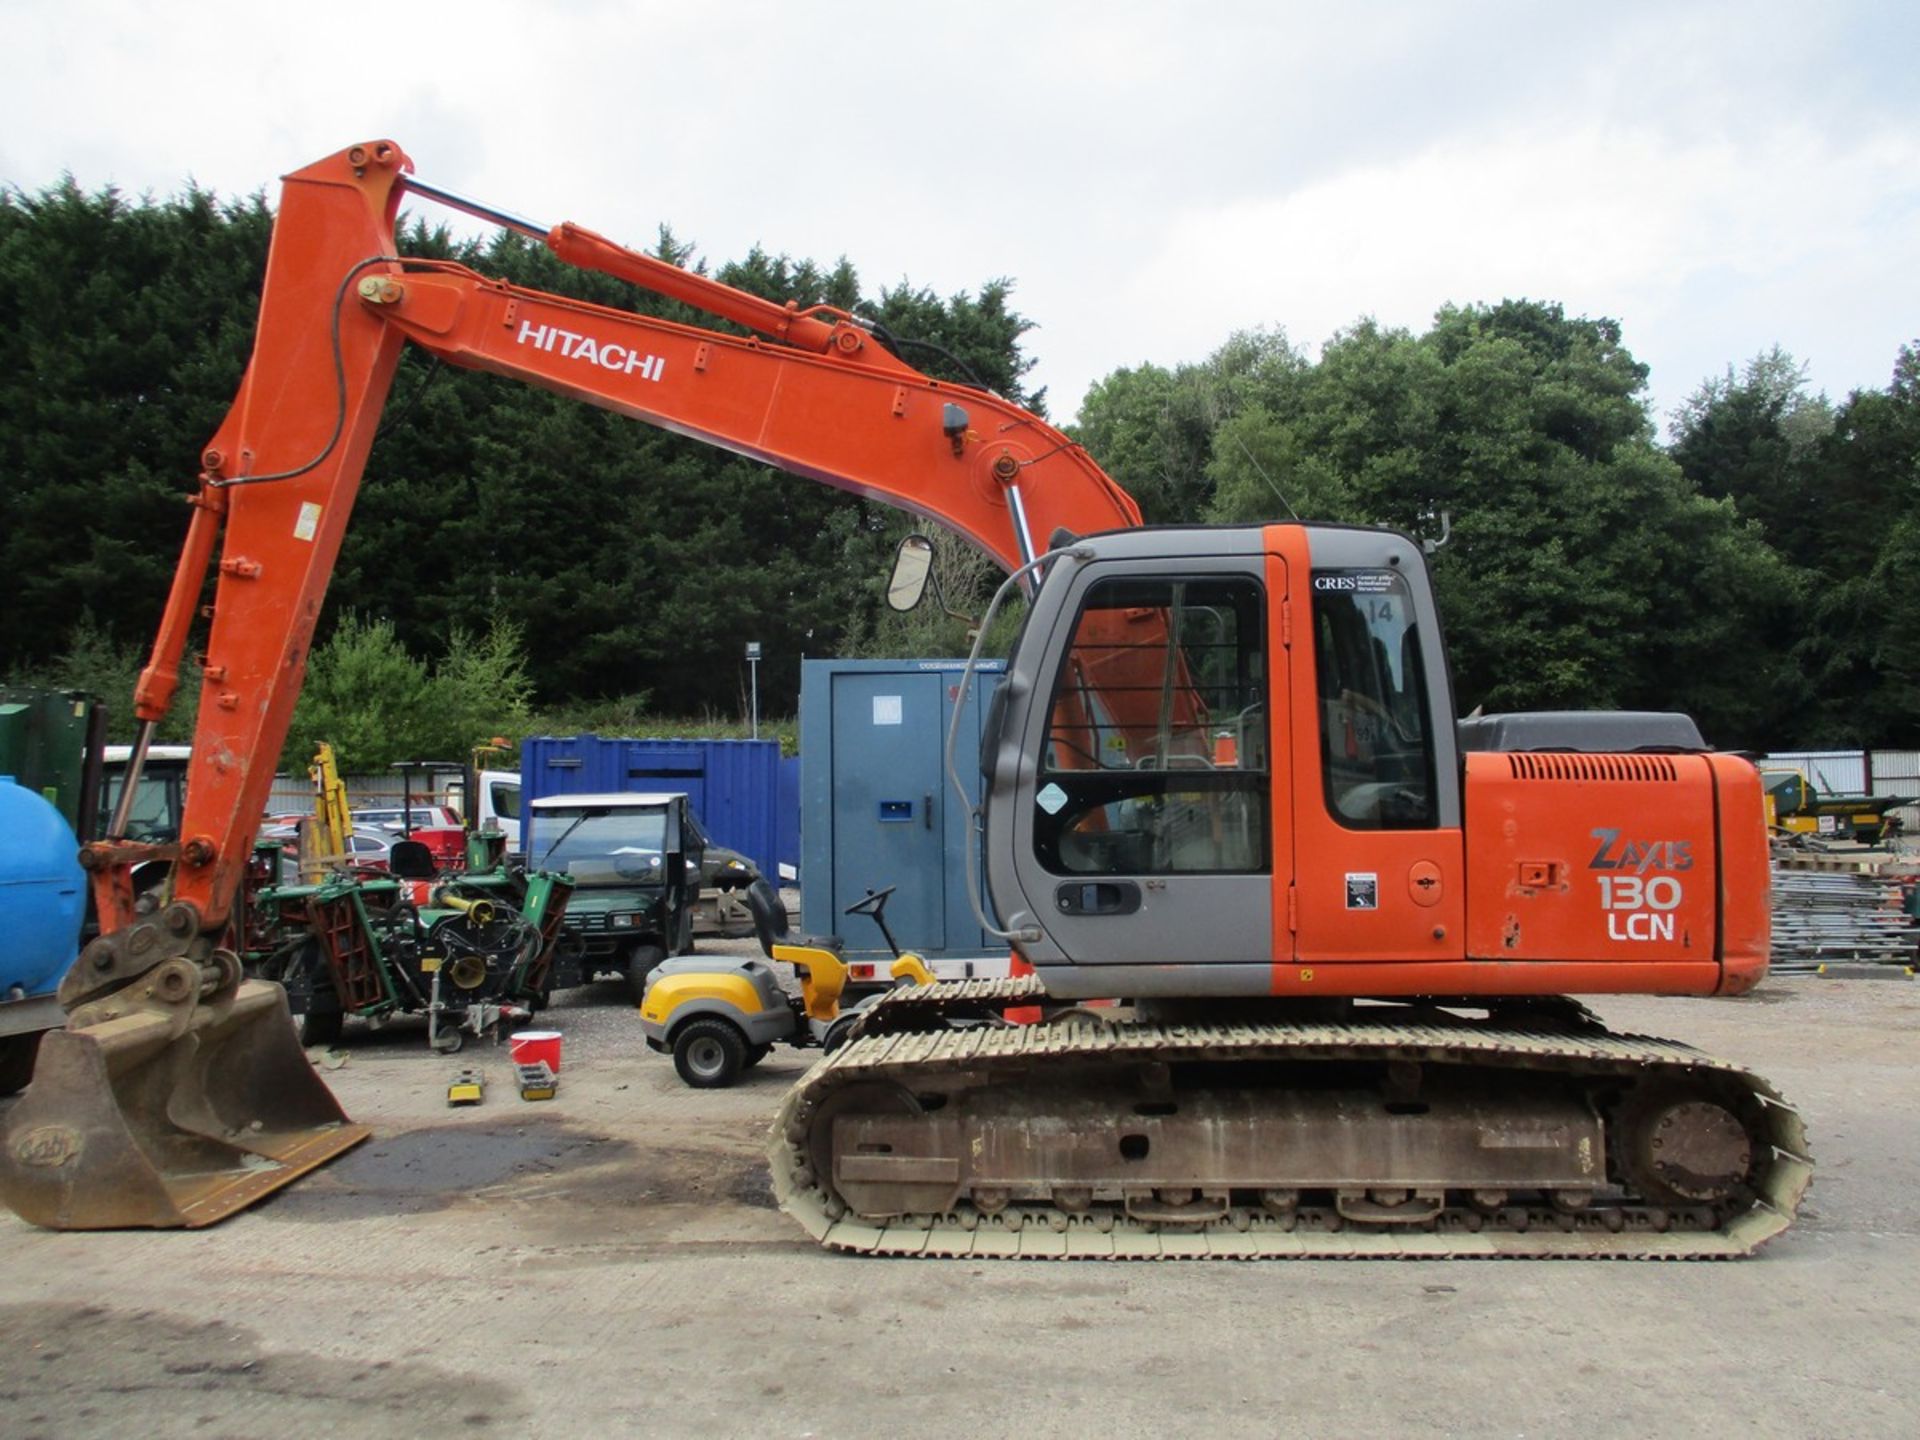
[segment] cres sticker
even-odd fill
[[[1402,579],[1398,572],[1389,570],[1348,570],[1340,571],[1315,572],[1312,578],[1312,587],[1317,591],[1325,593],[1343,593],[1369,595],[1393,594],[1401,587]]]

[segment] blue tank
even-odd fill
[[[78,845],[74,832],[57,809],[40,795],[17,784],[11,776],[0,776],[0,1004],[52,991],[76,957],[88,890],[77,856]]]

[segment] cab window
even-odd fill
[[[1115,577],[1090,586],[1051,690],[1045,751],[1035,799],[1036,852],[1047,869],[1060,874],[1256,873],[1268,869],[1269,766],[1264,592],[1250,576],[1199,575],[1188,577]]]
[[[1343,569],[1312,572],[1314,630],[1324,792],[1329,810],[1342,825],[1361,830],[1433,828],[1436,823],[1434,754],[1422,645],[1408,582],[1397,570]]]

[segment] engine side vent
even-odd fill
[[[1676,782],[1679,776],[1672,757],[1653,755],[1551,753],[1516,753],[1508,755],[1513,778],[1521,780],[1649,783]]]

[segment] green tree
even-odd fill
[[[1281,331],[1248,331],[1235,334],[1205,362],[1166,369],[1152,364],[1117,371],[1092,386],[1073,434],[1136,500],[1147,524],[1191,523],[1207,512],[1224,473],[1244,478],[1232,459],[1246,440],[1232,426],[1250,412],[1270,414],[1308,368]]]
[[[496,618],[484,632],[477,634],[457,625],[452,632],[447,652],[436,667],[428,694],[440,732],[431,742],[430,758],[464,760],[470,750],[497,734],[519,730],[531,716],[534,688],[529,673],[522,628],[514,621]]]
[[[438,736],[427,665],[407,652],[389,618],[366,619],[351,611],[344,614],[331,637],[313,651],[282,759],[282,768],[299,773],[321,740],[332,742],[343,772],[368,773],[382,771],[398,759],[443,758],[429,753]]]
[[[1803,566],[1816,558],[1817,543],[1807,522],[1811,504],[1809,461],[1833,429],[1834,409],[1824,396],[1808,393],[1805,367],[1777,346],[1749,361],[1739,376],[1730,365],[1723,376],[1709,379],[1678,408],[1671,427],[1671,454],[1689,480],[1708,496],[1731,498],[1742,514],[1762,524],[1774,546]]]
[[[117,640],[90,610],[83,610],[68,634],[64,650],[46,661],[13,666],[12,678],[19,683],[55,690],[77,690],[91,695],[107,706],[109,742],[131,743],[139,725],[131,702],[148,652],[130,642]],[[158,727],[155,738],[162,743],[183,743],[191,739],[199,696],[197,676],[183,677],[169,713]]]
[[[1812,600],[1799,655],[1814,692],[1802,736],[1810,743],[1920,745],[1920,676],[1913,638],[1920,633],[1920,598],[1913,589],[1916,505],[1920,503],[1920,341],[1901,347],[1887,391],[1855,391],[1837,411],[1832,428],[1805,461],[1805,565],[1811,573]]]
[[[373,451],[315,641],[324,644],[346,612],[389,617],[396,645],[415,656],[446,653],[460,630],[480,635],[499,618],[523,631],[527,676],[546,703],[651,695],[659,706],[690,713],[745,713],[744,641],[764,643],[763,709],[792,706],[800,655],[832,653],[850,628],[870,624],[891,528],[888,514],[866,501],[523,384],[443,366],[409,348]],[[17,585],[0,632],[0,674],[51,664],[89,606],[105,639],[137,650],[152,636],[183,532],[195,458],[227,407],[248,355],[271,218],[261,197],[230,205],[196,189],[178,199],[131,201],[110,190],[88,195],[70,180],[39,194],[0,192],[0,479],[0,559]],[[782,303],[830,305],[865,316],[912,360],[941,377],[1018,394],[1031,363],[1019,350],[1028,322],[1012,308],[1004,280],[942,299],[905,281],[870,298],[847,260],[825,266],[757,250],[719,272],[732,283]],[[730,327],[605,275],[572,269],[519,235],[457,244],[443,231],[414,227],[400,248],[554,293],[724,330]],[[704,269],[691,247],[663,228],[655,245],[662,258]]]
[[[1689,709],[1723,743],[1753,743],[1780,726],[1796,681],[1786,656],[1751,644],[1750,617],[1771,614],[1796,593],[1793,574],[1730,503],[1702,496],[1654,443],[1644,396],[1646,370],[1625,347],[1615,321],[1568,317],[1558,305],[1508,300],[1493,306],[1446,306],[1422,335],[1363,321],[1333,337],[1315,365],[1283,350],[1250,367],[1232,344],[1188,377],[1136,374],[1095,388],[1081,422],[1092,453],[1104,463],[1110,447],[1127,474],[1205,456],[1204,510],[1167,518],[1247,524],[1291,517],[1391,527],[1431,538],[1451,531],[1432,561],[1461,705],[1493,710],[1556,707]],[[1211,407],[1175,403],[1184,392],[1214,398]]]
[[[6,623],[0,630],[0,671],[43,661],[60,652],[83,612],[115,643],[145,644],[156,626],[188,515],[181,500],[201,447],[227,406],[247,357],[270,220],[262,198],[223,203],[196,187],[167,203],[130,202],[113,188],[86,195],[70,177],[37,195],[0,188],[0,416],[0,572],[8,576]]]

